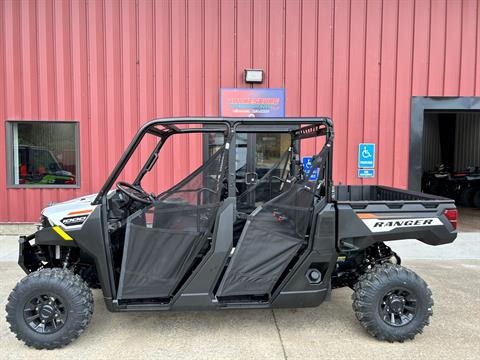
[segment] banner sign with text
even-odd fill
[[[220,113],[222,117],[285,117],[285,89],[257,88],[222,88],[220,95]]]

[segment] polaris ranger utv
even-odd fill
[[[30,347],[51,349],[61,347],[71,342],[83,332],[93,313],[92,288],[100,287],[107,307],[111,312],[203,309],[207,310],[298,307],[317,306],[328,298],[333,288],[346,287],[353,288],[353,309],[362,326],[373,336],[390,342],[411,339],[427,325],[432,312],[433,301],[427,284],[416,274],[400,265],[400,258],[383,242],[414,238],[431,245],[450,243],[456,238],[456,209],[453,200],[382,186],[334,186],[332,182],[333,125],[329,118],[240,119],[235,118],[177,118],[152,120],[140,129],[98,194],[48,206],[43,211],[38,232],[20,238],[19,264],[28,275],[18,283],[9,297],[6,309],[12,332]],[[163,146],[184,136],[194,139],[189,145],[209,141],[203,165],[172,187],[158,194],[148,188],[162,178],[162,148],[172,157],[171,146]],[[260,174],[244,162],[245,156],[255,158],[256,146],[246,146],[251,136],[263,137],[266,142],[275,142],[279,134],[285,151],[277,156],[263,152],[268,169]],[[303,145],[305,149],[319,149],[305,168],[299,154]],[[145,160],[139,172],[125,171],[132,158]],[[145,145],[151,145],[153,149],[147,154]],[[132,155],[141,150],[141,156]]]

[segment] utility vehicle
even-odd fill
[[[18,178],[19,184],[39,185],[64,184],[75,184],[75,176],[70,172],[64,169],[52,152],[52,151],[44,147],[39,146],[25,145],[20,144],[18,147],[18,157],[19,165]]]
[[[433,301],[427,284],[416,274],[400,265],[400,257],[386,245],[385,241],[414,238],[431,245],[450,243],[456,238],[456,208],[453,200],[382,186],[333,186],[332,175],[333,124],[329,118],[175,118],[152,120],[140,129],[97,194],[49,206],[43,210],[40,229],[34,234],[20,238],[19,264],[28,275],[14,287],[6,305],[7,319],[13,332],[30,347],[52,349],[66,345],[82,333],[92,316],[93,304],[91,288],[100,287],[106,306],[111,312],[203,309],[208,310],[299,307],[317,306],[329,297],[333,288],[348,287],[353,289],[353,310],[360,323],[371,335],[390,342],[411,339],[427,325],[432,312]],[[203,164],[168,190],[158,193],[155,188],[166,181],[162,166],[172,154],[171,142],[186,145],[206,144]],[[175,176],[189,167],[181,153],[175,153]],[[313,155],[307,167],[303,167],[300,153]],[[140,171],[134,172],[135,162],[144,159]]]
[[[480,208],[480,167],[476,166],[471,166],[463,171],[452,172],[441,163],[434,171],[426,172],[423,177],[422,182],[422,187],[423,191],[434,194],[456,199],[459,204],[464,206]]]

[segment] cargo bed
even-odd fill
[[[336,199],[335,204],[337,211],[337,246],[344,251],[360,249],[374,243],[392,240],[409,239],[417,239],[428,244],[437,245],[452,242],[456,236],[456,213],[455,204],[453,200],[438,196],[377,185],[351,186],[340,185],[336,187]]]
[[[424,193],[377,185],[365,185],[351,186],[341,185],[336,187],[336,198],[338,202],[354,202],[358,201],[362,202],[369,201],[420,201],[427,203],[449,202],[453,203],[453,200],[438,196]]]

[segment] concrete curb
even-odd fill
[[[36,224],[34,223],[1,223],[0,226],[0,235],[26,235],[34,233],[37,229]]]

